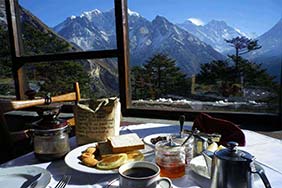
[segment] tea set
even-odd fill
[[[262,167],[256,163],[254,155],[253,157],[249,152],[237,149],[238,143],[231,141],[227,143],[227,147],[214,152],[204,149],[201,153],[205,160],[206,166],[208,170],[210,188],[256,188],[254,182],[258,180],[257,176],[262,180],[264,187],[271,188],[271,186]],[[139,161],[125,164],[119,168],[119,188],[136,187],[136,188],[140,187],[157,188],[168,188],[172,187],[172,180],[176,178],[181,178],[184,174],[179,173],[177,177],[175,175],[177,175],[176,171],[170,170],[175,176],[170,176],[170,174],[163,174],[165,169],[159,161],[158,157],[161,158],[163,163],[169,163],[176,160],[178,162],[184,164],[185,169],[185,153],[183,144],[172,143],[172,140],[161,140],[155,144],[155,162]],[[187,142],[187,136],[186,139],[181,139]],[[186,164],[186,168],[190,166]],[[175,170],[181,170],[180,168]]]

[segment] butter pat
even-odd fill
[[[108,137],[109,142],[110,142],[112,147],[112,151],[113,153],[117,153],[126,152],[134,150],[144,149],[144,144],[142,140],[140,138],[136,133],[129,133],[131,134],[127,134],[116,136]]]

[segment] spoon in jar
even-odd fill
[[[182,146],[184,146],[187,141],[193,136],[199,133],[200,131],[196,129],[194,129],[192,133],[187,137],[181,145]]]
[[[179,119],[180,127],[180,134],[179,132],[180,138],[182,138],[183,134],[183,127],[185,119],[185,115],[180,115]]]

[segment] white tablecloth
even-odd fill
[[[91,174],[77,171],[72,169],[65,164],[63,159],[55,161],[42,163],[35,158],[33,152],[10,161],[1,165],[1,167],[7,167],[28,165],[32,165],[44,168],[50,172],[52,176],[51,180],[48,186],[50,188],[54,187],[62,176],[65,174],[73,175],[70,182],[67,186],[67,188],[88,188],[100,188],[107,187],[109,182],[118,177],[117,174],[108,175],[102,174]],[[281,140],[276,139],[250,131],[244,130],[246,138],[246,146],[239,148],[249,152],[256,157],[257,160],[265,170],[265,172],[273,188],[281,188],[282,182],[282,145]],[[121,128],[121,134],[133,132],[137,133],[142,138],[150,134],[163,133],[177,133],[179,130],[179,125],[158,124],[150,123],[145,124],[127,126]],[[208,188],[211,181],[196,174],[192,170],[188,168],[184,177],[178,179],[174,179],[173,182],[175,188],[187,188],[193,186],[197,187]],[[76,148],[75,138],[74,137],[70,139],[71,147]],[[256,182],[257,188],[264,187],[262,182]],[[189,129],[192,127],[184,127],[185,129]]]

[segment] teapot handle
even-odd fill
[[[271,187],[270,183],[265,174],[263,168],[256,164],[252,164],[251,167],[252,165],[251,170],[252,168],[251,173],[255,173],[259,175],[263,182],[265,187],[267,188],[271,188]]]

